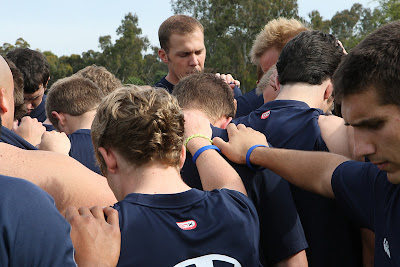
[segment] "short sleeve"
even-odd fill
[[[347,216],[360,227],[367,228],[374,231],[374,191],[374,185],[379,173],[379,169],[374,165],[370,163],[347,161],[338,166],[333,173],[331,184],[336,199],[339,204],[344,210]]]
[[[3,240],[0,245],[0,263],[7,258],[8,266],[76,266],[73,247],[70,237],[70,225],[57,210],[51,197],[45,192],[35,185],[22,179],[0,176],[0,187],[8,191],[2,192],[0,208],[1,223],[0,223]]]

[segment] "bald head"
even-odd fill
[[[0,114],[2,121],[2,125],[10,129],[12,128],[14,113],[14,108],[13,89],[14,91],[13,77],[11,71],[3,57],[0,56]]]

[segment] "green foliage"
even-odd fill
[[[51,52],[50,51],[46,51],[42,53],[46,56],[47,61],[49,62],[50,68],[50,72],[51,76],[48,84],[48,88],[56,81],[61,78],[63,78],[69,76],[73,74],[73,68],[69,64],[62,62],[63,61]]]
[[[15,42],[14,46],[9,43],[4,43],[2,47],[0,47],[0,55],[4,57],[7,53],[16,48],[28,48],[30,47],[29,43],[22,38],[18,38]]]
[[[251,64],[249,55],[252,45],[253,40],[265,24],[269,21],[280,16],[291,18],[298,18],[298,8],[296,0],[176,0],[171,2],[173,10],[175,14],[188,14],[196,18],[203,24],[205,33],[205,44],[207,49],[206,66],[215,69],[215,71],[225,73],[232,73],[233,76],[241,81],[242,90],[250,90],[256,86],[256,67]]]

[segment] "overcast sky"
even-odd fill
[[[114,42],[116,37],[115,32],[127,12],[137,13],[139,20],[139,26],[153,45],[158,46],[158,40],[157,33],[159,25],[167,18],[172,15],[170,0],[116,0],[112,1],[98,0],[72,0],[66,1],[34,0],[0,0],[2,12],[0,19],[0,45],[6,42],[13,44],[20,37],[24,38],[30,45],[33,50],[38,48],[42,51],[50,50],[58,56],[76,54],[80,54],[91,49],[98,51],[98,37],[111,34]],[[377,6],[376,0],[337,0],[333,1],[317,0],[298,0],[299,10],[299,15],[308,19],[307,14],[313,10],[318,10],[325,19],[330,19],[336,12],[351,8],[354,3],[360,3],[365,7],[373,8]]]

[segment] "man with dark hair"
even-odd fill
[[[292,183],[304,189],[335,199],[348,216],[359,226],[368,228],[375,232],[375,266],[397,266],[400,262],[400,258],[397,252],[400,248],[399,229],[400,218],[398,210],[399,204],[400,162],[399,158],[400,140],[400,129],[399,125],[400,115],[399,91],[400,77],[400,22],[396,21],[381,27],[369,35],[345,57],[337,69],[333,77],[334,86],[342,106],[342,112],[346,125],[354,127],[354,149],[357,156],[368,157],[371,162],[367,163],[350,161],[345,157],[329,153],[257,148],[247,157],[251,163],[270,168]],[[237,128],[233,126],[228,127],[230,143],[226,144],[217,140],[213,140],[230,159],[240,163],[245,162],[246,150],[255,144],[266,144],[265,138],[239,124]]]
[[[260,262],[265,266],[307,266],[307,261],[304,250],[307,244],[297,211],[292,198],[289,186],[283,179],[268,170],[256,172],[243,165],[238,165],[228,161],[240,176],[245,186],[248,195],[256,207],[259,216],[260,228]],[[231,120],[234,113],[234,100],[229,87],[224,81],[212,74],[201,73],[188,76],[180,80],[174,88],[173,95],[177,97],[178,103],[185,111],[189,110],[205,117],[212,126],[213,136],[228,137],[220,128],[225,128]],[[192,158],[189,154],[181,171],[182,179],[191,187],[203,190],[202,184],[196,166],[192,161]]]
[[[68,154],[96,173],[100,174],[100,170],[96,164],[91,136],[91,126],[98,106],[104,97],[103,90],[98,87],[95,83],[88,79],[74,74],[73,76],[61,79],[54,83],[49,90],[46,105],[46,110],[47,116],[55,128],[59,131],[67,134],[71,142],[71,149]]]
[[[259,261],[258,248],[259,234],[257,213],[251,201],[245,196],[246,192],[239,176],[225,160],[201,138],[193,138],[186,144],[189,151],[196,155],[196,163],[205,189],[212,192],[193,189],[184,183],[180,175],[180,170],[185,160],[186,149],[184,145],[184,135],[192,134],[188,130],[193,128],[184,128],[184,123],[194,121],[185,119],[176,99],[165,90],[160,88],[143,89],[133,86],[117,90],[106,97],[99,107],[92,128],[92,136],[95,149],[102,171],[119,202],[113,206],[119,211],[122,236],[120,266],[212,266],[214,262],[238,266],[258,266]],[[209,138],[212,130],[207,124]],[[210,159],[215,165],[209,166]]]
[[[46,58],[44,55],[37,51],[32,50],[28,48],[16,48],[8,53],[6,57],[13,62],[23,75],[24,83],[24,99],[27,110],[27,114],[33,118],[39,119],[37,120],[42,123],[46,120],[45,105],[46,97],[44,93],[46,90],[48,82],[50,78],[50,68]]]
[[[15,64],[6,58],[4,58],[8,65],[11,71],[13,76],[14,88],[14,120],[20,120],[27,112],[27,111],[24,100],[24,94],[23,85],[24,87],[23,81],[23,77],[21,73],[15,65]]]
[[[348,141],[351,134],[351,128],[345,127],[343,119],[335,116],[326,116],[325,114],[330,108],[333,102],[332,92],[333,88],[331,79],[344,54],[342,47],[334,36],[317,31],[304,31],[288,42],[282,51],[276,64],[278,73],[277,84],[280,88],[280,92],[275,101],[269,102],[247,116],[233,120],[236,125],[242,123],[264,133],[272,146],[277,147],[304,150],[329,151],[351,157],[351,146]],[[293,197],[299,213],[309,245],[307,255],[310,266],[325,266],[329,263],[333,266],[358,266],[362,265],[360,230],[349,222],[334,201],[302,190],[294,186],[291,186]]]
[[[180,79],[190,74],[203,71],[206,55],[206,49],[204,43],[204,29],[200,22],[190,16],[182,15],[175,15],[170,17],[161,24],[158,34],[161,48],[158,52],[159,56],[164,63],[168,64],[168,74],[155,84],[155,86],[165,88],[171,93],[175,84],[177,84]],[[242,94],[239,88],[239,81],[234,80],[231,75],[217,74],[229,84],[233,90],[234,96],[237,97]]]

